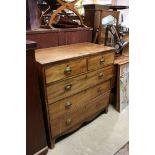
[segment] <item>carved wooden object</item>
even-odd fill
[[[62,0],[55,0],[58,1],[54,3],[58,3],[57,2],[61,5],[56,9],[57,10],[52,13],[50,18],[48,24],[50,28],[53,28],[52,24],[53,25],[55,23],[55,19],[58,14],[62,12],[66,13],[64,14],[66,15],[68,14],[64,11],[67,9],[72,11],[79,17],[81,24],[81,26],[86,27],[87,27],[84,23],[82,18],[78,11],[74,8],[74,6],[77,2],[79,0],[75,0],[71,2],[66,2]],[[49,8],[44,12],[44,15],[50,11],[48,10],[52,10],[52,6],[54,6],[50,4],[51,2],[48,0],[46,0],[47,4],[48,2],[49,4]],[[43,16],[42,14],[41,18],[42,20],[42,16]]]

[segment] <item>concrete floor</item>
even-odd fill
[[[109,107],[109,111],[107,114],[103,114],[98,117],[90,123],[80,129],[69,136],[63,139],[55,144],[55,148],[49,151],[47,155],[113,155],[124,145],[129,141],[128,133],[129,123],[128,125],[129,113],[129,108],[124,109],[121,113],[119,113],[111,106]]]

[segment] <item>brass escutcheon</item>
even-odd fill
[[[67,126],[71,124],[72,123],[72,119],[70,118],[66,120],[66,124]]]
[[[71,74],[72,70],[71,67],[67,66],[64,71],[65,74]]]

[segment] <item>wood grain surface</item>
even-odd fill
[[[71,110],[72,111],[76,110],[77,109],[79,108],[77,107],[82,107],[84,103],[89,101],[94,98],[104,93],[110,89],[110,81],[107,81],[94,87],[92,88],[94,89],[90,88],[74,95],[66,98],[57,102],[56,102],[53,104],[49,105],[50,117],[52,120],[61,115],[66,113],[67,112]],[[69,102],[72,104],[69,106],[65,105]]]
[[[36,57],[36,61],[40,63],[41,64],[46,64],[63,61],[65,60],[82,57],[90,55],[94,55],[99,53],[102,52],[106,52],[112,50],[114,50],[114,48],[106,46],[90,43],[80,43],[78,44],[74,44],[62,46],[49,48],[40,49],[36,50],[35,57]]]
[[[88,58],[88,70],[94,70],[108,65],[113,64],[114,60],[115,53],[114,52],[114,51],[110,52],[105,54],[103,53],[96,56],[92,56]]]
[[[58,65],[54,65],[46,67],[45,70],[46,81],[47,85],[48,83],[56,81],[62,79],[75,75],[83,73],[85,73],[87,69],[86,63],[86,59],[77,59],[79,60],[69,61]],[[70,70],[71,71],[67,73],[67,71],[65,74],[65,71],[68,67]]]
[[[49,147],[53,148],[55,143],[55,139],[78,128],[83,123],[94,118],[98,114],[104,110],[106,113],[108,110],[109,99],[111,87],[111,80],[113,76],[113,64],[115,55],[115,51],[113,48],[95,44],[91,43],[81,43],[79,44],[75,44],[37,50],[36,55],[36,59],[43,90],[42,96],[44,96],[43,103],[45,107],[45,112],[47,116],[47,121],[49,137]]]
[[[81,123],[81,125],[84,121],[84,119],[86,119],[107,106],[109,102],[109,98],[110,92],[106,93],[103,93],[94,98],[90,99],[91,98],[85,98],[82,103],[82,101],[78,103],[75,103],[74,108],[69,111],[65,113],[63,113],[57,117],[54,117],[54,119],[51,119],[51,126],[53,137],[60,135],[65,131],[69,129],[79,123]]]
[[[57,101],[64,98],[77,93],[83,90],[96,85],[102,82],[112,78],[113,76],[113,66],[109,66],[104,68],[103,68],[99,70],[95,71],[85,74],[78,76],[74,78],[70,78],[47,86],[47,94],[48,102],[49,104]],[[68,86],[72,87],[68,90],[64,89]]]

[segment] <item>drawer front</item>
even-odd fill
[[[103,109],[107,107],[109,104],[110,91],[108,92],[107,92],[104,94],[103,94],[92,100],[92,102],[87,102],[89,103],[85,106],[86,112],[85,113],[85,117],[89,117]]]
[[[79,60],[75,60],[69,61],[65,63],[60,64],[46,67],[45,70],[45,72],[46,84],[62,79],[76,75],[82,73],[86,72],[87,68],[86,63],[86,59],[77,59]]]
[[[101,68],[108,65],[113,64],[114,60],[115,53],[113,52],[109,52],[109,53],[97,55],[98,56],[93,56],[89,58],[88,59],[88,70],[94,70],[100,68]]]
[[[83,104],[96,97],[110,90],[110,80],[91,88],[90,88],[77,94],[72,96],[59,101],[54,103],[50,105],[49,104],[49,109],[50,119],[53,120],[57,117],[59,117],[63,114],[69,114],[70,112],[74,112],[81,107],[83,107]]]
[[[59,117],[55,118],[57,119],[51,120],[51,125],[52,137],[55,137],[61,135],[61,134],[69,129],[75,125],[83,121],[81,120],[84,120],[84,117],[83,112],[84,114],[85,110],[84,108],[81,108],[77,109],[76,113],[72,113],[72,115],[66,115],[64,114]]]
[[[48,104],[53,103],[59,100],[77,93],[88,88],[98,84],[102,82],[112,78],[113,72],[113,66],[110,66],[103,68],[99,70],[91,72],[87,74],[83,75],[70,79],[53,84],[47,87],[47,94]]]
[[[95,99],[85,102],[80,106],[73,110],[70,110],[70,114],[68,113],[64,113],[58,117],[54,118],[56,119],[51,120],[51,124],[52,134],[53,137],[60,135],[64,132],[71,128],[75,125],[83,121],[92,115],[103,109],[107,106],[108,106],[109,102],[109,96],[110,92],[101,95],[96,97]]]

